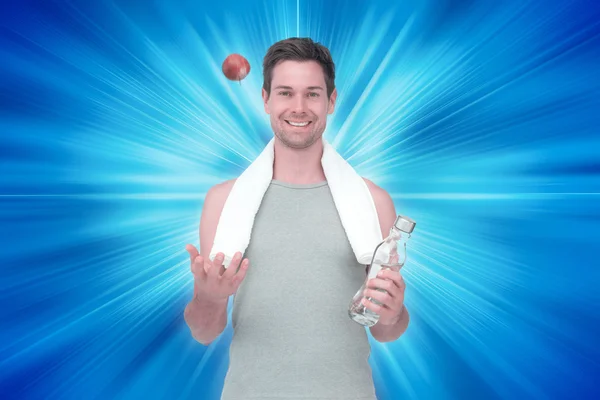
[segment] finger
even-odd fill
[[[185,247],[185,248],[188,253],[190,257],[190,262],[193,263],[195,259],[199,254],[199,251],[193,245],[189,244],[188,243]]]
[[[376,303],[366,298],[362,298],[364,299],[360,302],[364,305],[364,307],[370,310],[379,315],[381,321],[391,318],[398,313],[385,306],[376,304]]]
[[[361,301],[362,304],[368,309],[379,315],[383,309],[383,307],[374,303],[366,298],[363,298]]]
[[[391,295],[387,292],[382,292],[378,290],[372,289],[366,289],[363,293],[365,297],[376,300],[384,306],[390,308],[394,308],[394,300]]]
[[[392,281],[387,279],[376,278],[366,286],[369,288],[374,289],[378,289],[386,291],[392,298],[396,300],[399,299],[403,299],[404,294],[404,290],[400,288]]]
[[[244,259],[242,262],[240,267],[236,274],[233,276],[232,281],[235,287],[237,288],[241,283],[245,277],[248,269],[250,265],[250,263],[248,259]]]
[[[402,275],[398,271],[388,270],[382,270],[377,274],[377,278],[384,279],[388,279],[392,281],[398,288],[403,289],[404,289],[405,285]]]
[[[204,259],[202,256],[198,255],[191,264],[191,269],[194,276],[197,280],[198,278],[202,279],[206,278],[206,273],[204,267],[205,264]]]
[[[218,277],[220,274],[223,262],[224,257],[224,253],[217,253],[216,257],[214,259],[209,267],[207,274],[210,277]]]
[[[399,290],[396,286],[393,281],[385,279],[377,278],[373,278],[368,281],[367,288],[377,289],[381,289],[385,290],[389,292]]]
[[[223,255],[223,261],[220,261],[220,266],[217,268],[216,269],[218,273],[217,277],[221,277],[224,273],[226,270],[226,268],[224,266],[224,259],[225,257]]]
[[[199,255],[192,259],[191,258],[190,268],[191,272],[195,275],[199,272],[198,269],[198,264],[201,265],[202,265],[203,261],[203,258]]]
[[[223,277],[227,279],[231,279],[235,274],[236,273],[242,257],[242,253],[240,252],[236,252],[229,265],[229,266],[223,274]]]

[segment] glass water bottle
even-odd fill
[[[369,327],[375,325],[379,319],[379,315],[368,309],[362,303],[363,293],[367,286],[369,280],[375,278],[381,269],[390,269],[398,272],[405,263],[406,259],[406,244],[414,229],[416,222],[405,216],[398,216],[387,237],[376,247],[367,277],[365,281],[353,298],[348,311],[350,318],[354,321],[362,325]],[[366,298],[376,304],[381,305],[376,299]],[[385,292],[383,289],[376,289]]]

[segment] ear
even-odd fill
[[[270,114],[269,106],[268,105],[269,95],[263,87],[262,91],[262,95],[264,106],[265,112],[268,114]]]
[[[337,98],[337,88],[335,88],[332,93],[329,99],[328,106],[328,114],[332,114],[334,112],[336,100]]]

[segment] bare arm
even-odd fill
[[[388,236],[391,228],[397,216],[394,204],[390,195],[383,189],[379,187],[369,180],[365,179],[374,200],[376,207],[382,234],[384,238]],[[385,325],[379,322],[370,328],[370,332],[375,339],[380,342],[387,342],[396,340],[405,332],[408,326],[410,317],[408,311],[404,305],[402,307],[395,323],[389,325]],[[404,282],[400,279],[401,290],[397,291],[402,297],[401,302],[403,303],[404,289]],[[390,270],[385,273],[390,273]]]
[[[193,337],[203,345],[208,345],[222,333],[227,324],[227,310],[228,296],[216,296],[212,294],[207,294],[202,285],[202,277],[206,278],[212,274],[223,274],[222,259],[216,258],[212,264],[209,258],[217,227],[223,207],[234,181],[228,181],[211,188],[206,195],[200,222],[200,253],[191,245],[185,246],[190,254],[190,261],[194,278],[194,294],[192,299],[185,308],[184,317]],[[220,271],[214,271],[210,270],[211,265],[216,265]]]
[[[184,318],[191,332],[192,336],[200,343],[207,346],[215,340],[223,331],[227,324],[227,300],[213,301],[209,299],[202,299],[194,295],[193,299],[187,305],[184,312]]]

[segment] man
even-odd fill
[[[230,350],[230,365],[225,382],[222,399],[376,399],[368,360],[370,349],[364,328],[349,319],[346,308],[365,278],[365,271],[357,261],[346,237],[330,193],[321,163],[323,151],[322,135],[326,127],[327,115],[333,113],[337,95],[334,64],[327,49],[309,39],[292,38],[273,44],[264,58],[262,98],[275,136],[273,178],[257,213],[245,259],[238,251],[227,269],[220,252],[211,263],[209,257],[222,209],[235,180],[226,181],[211,188],[206,196],[200,223],[200,253],[191,245],[187,245],[194,277],[194,296],[185,309],[185,318],[194,338],[204,345],[210,344],[226,328],[228,297],[235,294],[232,319],[234,334]],[[365,294],[381,302],[382,306],[366,301],[365,306],[380,315],[378,323],[369,328],[373,337],[380,342],[394,341],[407,329],[409,316],[404,305],[404,283],[399,272],[385,271],[372,281]],[[383,236],[387,236],[396,217],[393,201],[386,191],[365,178],[375,204]],[[374,288],[386,289],[386,294]]]

